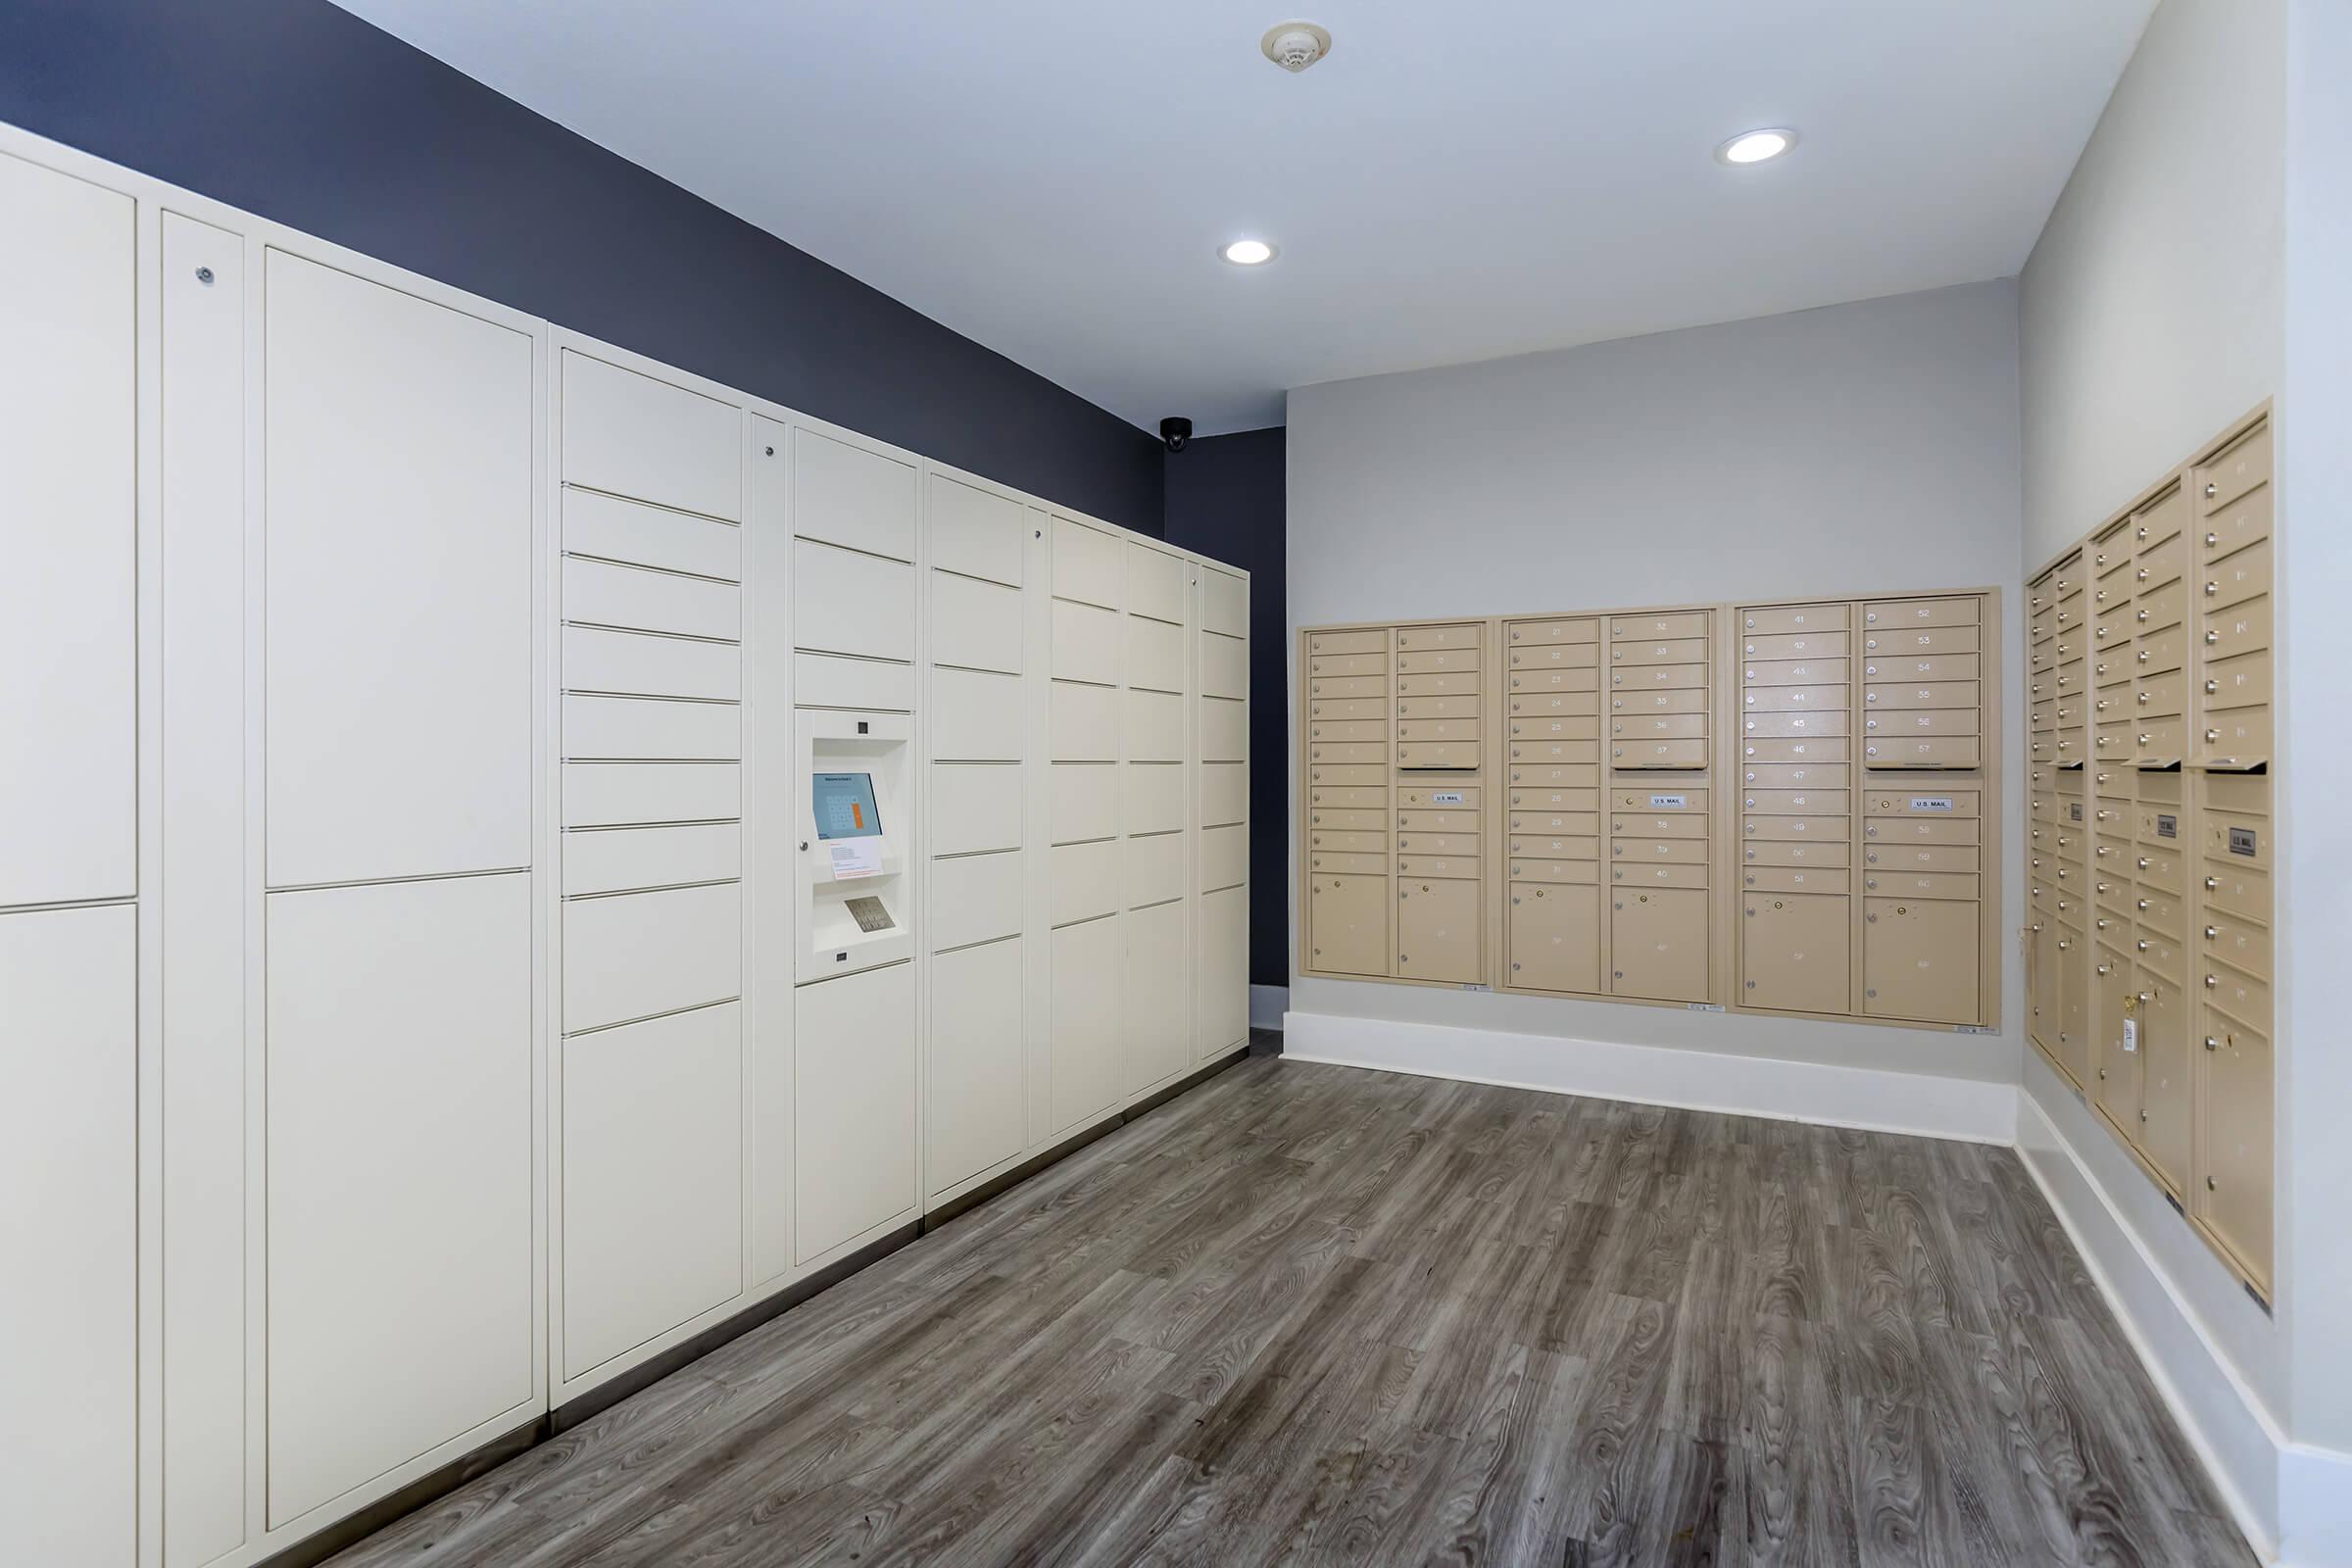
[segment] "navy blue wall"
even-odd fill
[[[1289,745],[1287,735],[1285,594],[1286,527],[1286,431],[1272,428],[1196,440],[1182,453],[1165,455],[1165,537],[1169,542],[1244,567],[1251,573],[1250,754],[1251,758],[1251,984],[1287,986]]]
[[[0,0],[0,120],[523,311],[1149,534],[1161,532],[1162,450],[1155,439],[1096,406],[480,84],[323,0]]]

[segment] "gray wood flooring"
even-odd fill
[[[572,1565],[1199,1563],[2239,1565],[2254,1561],[2017,1156],[2002,1150],[1411,1078],[1255,1057],[654,1387],[360,1544],[339,1564]]]

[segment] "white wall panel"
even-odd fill
[[[1054,765],[1050,770],[1052,802],[1049,828],[1051,843],[1061,844],[1111,837],[1120,833],[1121,768],[1106,763]]]
[[[1054,1133],[1064,1133],[1108,1113],[1121,1095],[1126,1077],[1119,998],[1124,961],[1122,918],[1107,918],[1062,927],[1052,933],[1051,1048],[1051,1102]]]
[[[806,1262],[875,1230],[917,1204],[917,1065],[915,967],[909,962],[800,986],[794,993],[797,1235],[800,1260]]]
[[[964,856],[933,861],[929,867],[929,940],[934,952],[1021,934],[1025,921],[1027,858],[1017,852]]]
[[[741,766],[732,762],[573,762],[562,768],[563,824],[571,827],[721,820],[741,817]]]
[[[277,886],[521,866],[531,859],[534,348],[525,333],[273,250],[267,268],[266,474],[268,876]]]
[[[730,520],[741,518],[741,414],[728,404],[567,349],[562,353],[563,481]]]
[[[956,761],[1018,761],[1028,742],[1028,706],[1026,689],[1020,677],[935,667],[930,678],[931,699],[924,716],[928,754],[937,760]]]
[[[1022,592],[1017,588],[950,573],[932,572],[927,660],[936,664],[1016,673],[1022,669],[1025,621]]]
[[[566,625],[562,640],[562,670],[564,689],[577,692],[637,694],[734,701],[741,696],[741,653],[738,645]]]
[[[936,471],[930,475],[924,528],[932,566],[1018,587],[1025,581],[1023,566],[1029,530],[1026,510],[1021,504]]]
[[[1193,1056],[1188,941],[1189,911],[1183,903],[1166,903],[1124,915],[1126,954],[1124,984],[1119,1001],[1122,1021],[1121,1040],[1126,1052],[1127,1092],[1138,1092],[1163,1082],[1191,1065]]]
[[[794,429],[794,489],[793,527],[797,535],[908,563],[915,559],[916,517],[915,468],[911,465],[806,428]]]
[[[1021,847],[1025,800],[1033,770],[1023,764],[972,764],[942,762],[932,766],[926,802],[929,808],[927,845],[933,856],[952,856]]]
[[[794,640],[802,650],[908,662],[914,657],[915,634],[914,567],[904,563],[804,540],[795,543]]]
[[[562,706],[563,754],[566,759],[609,760],[737,760],[741,757],[740,709],[736,704],[599,696],[565,696]]]
[[[569,901],[563,906],[564,949],[563,1029],[576,1031],[732,999],[742,994],[739,886],[724,884]]]
[[[530,877],[509,874],[270,895],[268,915],[268,1519],[278,1525],[491,1420],[521,1412],[534,1388],[533,1085]]]
[[[741,1006],[731,1004],[580,1036],[563,1043],[563,1376],[572,1378],[728,1300],[742,1290]]]
[[[0,763],[0,905],[119,898],[135,892],[134,382],[131,203],[122,195],[0,154],[0,706],[7,760]]]
[[[7,1283],[0,1291],[13,1350],[0,1365],[0,1450],[8,1454],[6,1533],[11,1560],[31,1564],[129,1564],[133,1559],[137,1507],[137,939],[135,909],[118,906],[0,914],[0,1068],[8,1087],[0,1100],[0,1236]]]
[[[741,577],[741,527],[690,514],[584,490],[566,489],[561,500],[561,548],[567,553],[732,581]]]
[[[737,585],[637,566],[566,558],[563,564],[563,616],[566,621],[724,640],[738,639],[741,634],[741,590]]]
[[[931,1033],[925,1083],[926,1179],[933,1195],[1020,1153],[1024,1146],[1025,949],[1019,938],[939,955],[931,963]]]

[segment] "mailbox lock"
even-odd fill
[[[2204,542],[2208,549],[2218,546],[2218,533],[2210,531],[2205,536]]]
[[[2220,1048],[2220,1043],[2216,1037],[2208,1035],[2203,1039],[2204,1048],[2209,1052],[2217,1052]]]
[[[2204,886],[2209,891],[2218,890],[2219,883],[2217,877],[2209,876],[2204,879]]]
[[[2218,741],[2219,733],[2218,729],[2209,728],[2205,732],[2205,738],[2208,743],[2212,743]]]
[[[2217,487],[2215,483],[2209,482],[2204,487],[2204,494],[2206,498],[2211,499],[2217,495]]]
[[[2209,580],[2205,586],[2205,592],[2209,597],[2218,595],[2219,587],[2218,580]]]
[[[2218,976],[2209,973],[2204,980],[2205,988],[2212,989],[2218,988]]]
[[[2204,930],[2203,934],[2206,940],[2210,941],[2218,939],[2218,928],[2208,925]]]

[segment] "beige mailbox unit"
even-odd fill
[[[2093,1106],[2168,1197],[2260,1298],[2269,1298],[2272,1251],[2274,750],[2273,499],[2269,410],[2241,421],[2046,568],[2029,584],[2031,728],[2028,952],[2029,1038]]]

